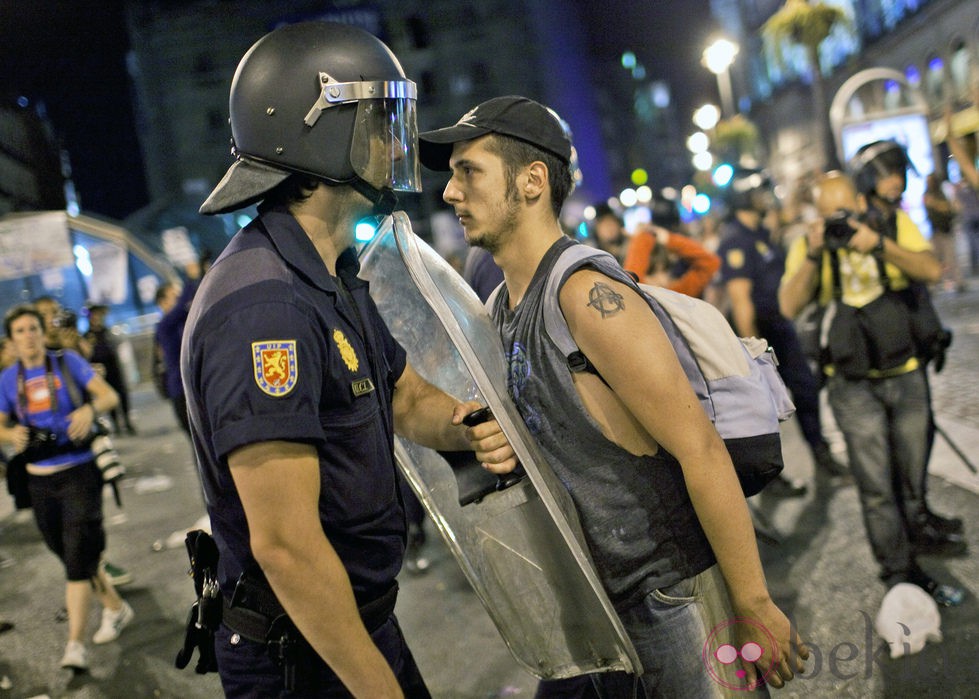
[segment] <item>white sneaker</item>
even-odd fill
[[[101,624],[99,628],[93,636],[93,643],[98,644],[104,644],[115,640],[119,637],[120,633],[134,618],[134,612],[129,604],[123,601],[120,609],[116,611],[112,611],[107,608],[103,609]]]
[[[85,672],[88,668],[87,652],[84,643],[77,641],[68,641],[66,646],[64,655],[60,662],[61,668],[68,668],[78,672]]]

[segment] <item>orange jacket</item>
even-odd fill
[[[699,298],[721,266],[720,258],[689,237],[671,232],[666,243],[667,251],[688,262],[690,268],[680,277],[671,281],[667,286],[670,290]],[[650,271],[650,259],[657,242],[656,234],[652,229],[641,228],[633,236],[629,244],[625,260],[622,266],[627,271],[636,275],[643,284]]]

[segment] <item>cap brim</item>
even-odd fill
[[[228,170],[224,176],[199,209],[201,214],[219,214],[231,212],[249,205],[261,199],[265,194],[292,174],[288,171],[273,167],[241,156]]]
[[[449,127],[419,134],[419,159],[424,166],[432,170],[445,171],[450,170],[449,163],[454,143],[471,140],[490,133],[488,129],[466,125],[454,125]]]

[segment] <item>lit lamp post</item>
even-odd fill
[[[733,94],[729,69],[739,51],[739,46],[730,40],[721,38],[716,40],[705,49],[702,55],[702,64],[717,76],[718,86],[724,113],[729,117],[734,115],[735,111],[734,107]]]

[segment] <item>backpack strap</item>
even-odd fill
[[[81,407],[86,401],[82,391],[79,387],[74,377],[71,373],[66,363],[63,350],[55,351],[55,357],[66,388],[69,394],[73,409]],[[50,373],[50,364],[48,370]]]
[[[546,333],[566,358],[568,368],[572,373],[587,372],[595,374],[605,381],[590,361],[579,348],[572,337],[559,303],[559,292],[566,280],[572,273],[585,266],[592,265],[607,274],[616,268],[601,264],[603,261],[617,266],[617,262],[609,253],[581,244],[575,244],[569,246],[559,254],[548,274],[543,297],[544,323]],[[621,276],[608,274],[612,278],[634,286],[632,279],[623,271]]]
[[[54,356],[65,387],[69,394],[72,409],[76,409],[83,405],[86,401],[74,377],[69,370],[64,358],[63,349],[53,352],[45,351],[45,376],[48,387],[52,412],[57,412],[58,403],[53,364],[51,357]],[[27,425],[26,371],[23,363],[18,359],[17,366],[17,392],[18,422]]]

